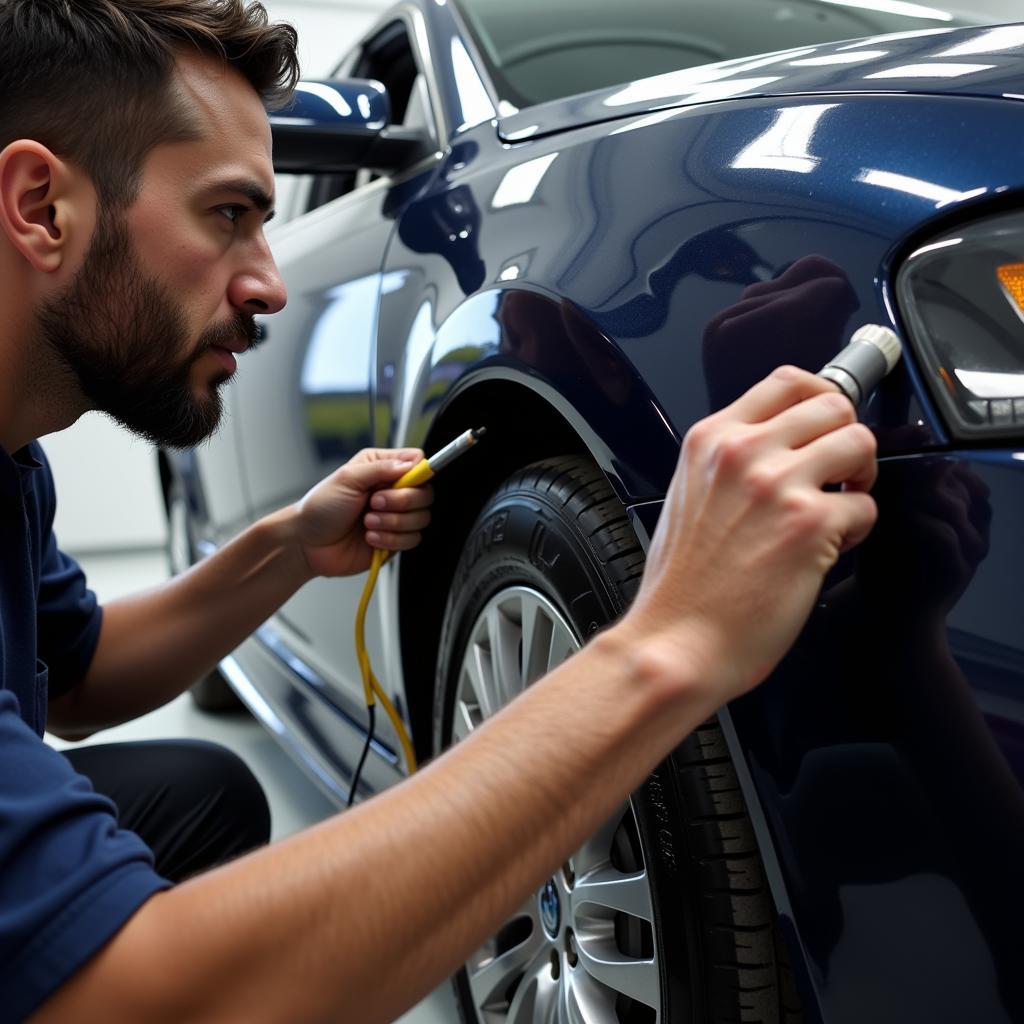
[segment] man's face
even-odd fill
[[[253,314],[275,312],[285,304],[285,292],[262,231],[274,200],[269,124],[258,96],[241,76],[210,58],[184,57],[178,62],[177,83],[195,113],[203,135],[196,141],[158,146],[146,158],[139,197],[125,212],[101,212],[87,254],[70,283],[36,310],[40,332],[72,372],[90,403],[154,442],[172,447],[189,447],[215,430],[223,408],[218,388],[235,373],[235,356],[254,344],[257,335]]]

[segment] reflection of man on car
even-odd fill
[[[1019,901],[1007,898],[1005,880],[1024,856],[1024,792],[999,747],[949,646],[946,621],[988,553],[991,512],[988,486],[966,461],[940,456],[882,464],[874,491],[881,517],[871,536],[836,568],[811,617],[807,631],[776,673],[776,692],[784,701],[784,714],[765,713],[764,720],[777,722],[776,750],[788,752],[791,781],[780,802],[792,820],[792,835],[812,830],[793,852],[805,851],[794,896],[802,919],[818,923],[803,937],[828,936],[828,946],[813,953],[825,965],[844,930],[838,896],[845,886],[889,883],[934,872],[953,878],[992,950],[1006,1007],[1024,1008],[1018,963]],[[763,367],[785,361],[818,366],[842,347],[857,300],[841,268],[820,256],[806,256],[774,279],[747,287],[739,303],[723,311],[704,331],[704,364],[713,408],[735,399]],[[919,449],[931,436],[921,428],[882,430],[886,445],[898,451]],[[820,722],[833,721],[831,745],[821,747]],[[802,739],[805,721],[815,730]]]

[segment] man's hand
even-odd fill
[[[296,538],[311,572],[319,576],[339,576],[359,573],[369,568],[374,547],[397,552],[417,546],[430,518],[429,507],[434,497],[430,486],[392,490],[390,486],[424,457],[420,449],[365,449],[309,491],[296,505]]]
[[[749,690],[765,678],[795,640],[808,615],[824,577],[842,551],[864,539],[875,522],[876,506],[868,492],[876,477],[874,436],[856,418],[852,404],[827,381],[795,367],[781,367],[723,410],[696,424],[689,432],[649,553],[644,577],[636,601],[620,625],[633,645],[644,645],[660,665],[695,667],[707,686],[709,701],[716,707]],[[822,489],[842,483],[842,491]]]

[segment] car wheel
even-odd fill
[[[773,906],[743,800],[719,725],[712,719],[687,738],[630,799],[469,960],[453,981],[462,1017],[473,1024],[525,1024],[574,1021],[589,1024],[750,1021],[795,1023],[801,1020],[778,941]],[[455,574],[447,604],[439,656],[434,734],[440,749],[460,740],[527,686],[579,649],[589,636],[622,613],[637,590],[644,557],[624,509],[601,472],[584,458],[563,457],[536,463],[513,475],[488,501],[474,525]]]
[[[168,553],[170,572],[176,575],[188,569],[195,561],[195,550],[187,498],[180,484],[174,484],[167,501],[168,531]],[[237,711],[245,707],[217,669],[213,669],[190,687],[190,694],[194,704],[203,711],[213,712]]]

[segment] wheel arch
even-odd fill
[[[435,492],[432,520],[444,527],[428,531],[421,546],[401,556],[397,598],[402,670],[417,756],[422,759],[433,754],[433,714],[436,665],[446,598],[465,539],[486,500],[509,475],[531,463],[551,456],[575,454],[592,459],[603,472],[625,505],[638,499],[620,473],[624,464],[612,444],[552,385],[519,367],[485,365],[467,374],[452,388],[434,418],[421,445],[430,453],[470,427],[486,426],[488,434],[477,450],[449,466]],[[662,444],[679,445],[664,420],[655,415],[653,404],[648,406],[653,422],[624,424],[634,440],[658,430]]]
[[[521,379],[480,373],[460,387],[434,419],[422,447],[429,453],[470,427],[486,426],[487,434],[479,449],[445,469],[443,483],[436,488],[431,520],[444,524],[443,529],[429,530],[419,548],[403,554],[399,571],[398,600],[402,670],[417,756],[421,760],[433,754],[433,718],[435,671],[446,599],[463,543],[486,500],[510,474],[536,460],[555,454],[593,455],[584,438],[549,401]]]

